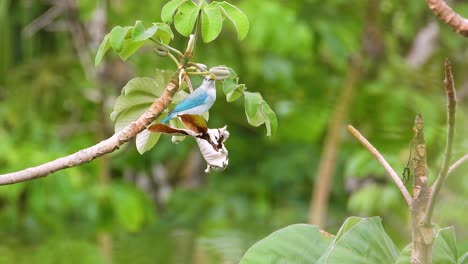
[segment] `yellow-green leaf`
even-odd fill
[[[210,42],[217,38],[221,31],[222,27],[222,21],[223,21],[220,8],[218,5],[209,5],[202,9],[202,25],[201,29],[203,41],[206,43]]]
[[[224,13],[231,22],[232,22],[236,29],[238,34],[238,39],[241,40],[245,38],[249,30],[249,22],[247,17],[240,9],[235,6],[231,4],[226,2],[221,2],[220,5],[224,11]]]

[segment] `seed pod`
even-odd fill
[[[168,49],[166,47],[162,46],[157,46],[154,50],[155,53],[159,56],[163,57],[167,56],[168,52]]]
[[[210,68],[209,72],[216,75],[216,80],[223,80],[227,78],[230,74],[229,68],[224,66],[216,66],[218,67],[214,67]]]

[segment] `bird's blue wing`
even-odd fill
[[[208,94],[206,93],[198,94],[198,96],[195,92],[191,94],[185,99],[175,106],[175,108],[169,113],[175,113],[187,110],[198,106],[204,104],[208,96]]]

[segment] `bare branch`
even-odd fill
[[[440,169],[439,175],[433,187],[433,191],[429,201],[428,208],[423,223],[428,224],[430,223],[436,200],[442,186],[448,174],[450,161],[451,159],[455,125],[456,99],[455,85],[454,84],[450,62],[447,58],[445,61],[445,77],[444,84],[446,93],[447,103],[447,136],[444,157],[441,170]]]
[[[446,2],[442,0],[426,0],[429,7],[437,17],[452,28],[456,32],[464,36],[468,36],[468,19],[466,19],[461,16],[448,6]]]
[[[468,154],[465,154],[464,156],[459,159],[449,167],[448,171],[448,175],[449,175],[456,169],[465,162],[468,162]]]
[[[371,154],[375,157],[391,177],[397,186],[400,190],[406,201],[409,207],[411,207],[413,200],[411,196],[396,172],[392,168],[384,158],[374,146],[357,130],[351,125],[348,125],[347,128],[350,133],[368,149]]]
[[[33,179],[46,176],[59,170],[76,166],[89,162],[105,154],[112,152],[133,138],[142,131],[155,119],[162,113],[172,100],[172,97],[177,90],[179,85],[178,80],[178,75],[180,70],[177,70],[165,90],[161,97],[157,99],[143,115],[120,131],[109,138],[93,146],[79,151],[67,156],[45,163],[41,165],[29,168],[16,172],[0,175],[0,185],[11,184]]]

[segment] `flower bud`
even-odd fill
[[[219,66],[215,67],[210,68],[210,70],[208,71],[216,76],[215,80],[223,80],[227,78],[230,74],[229,68],[224,66]]]

